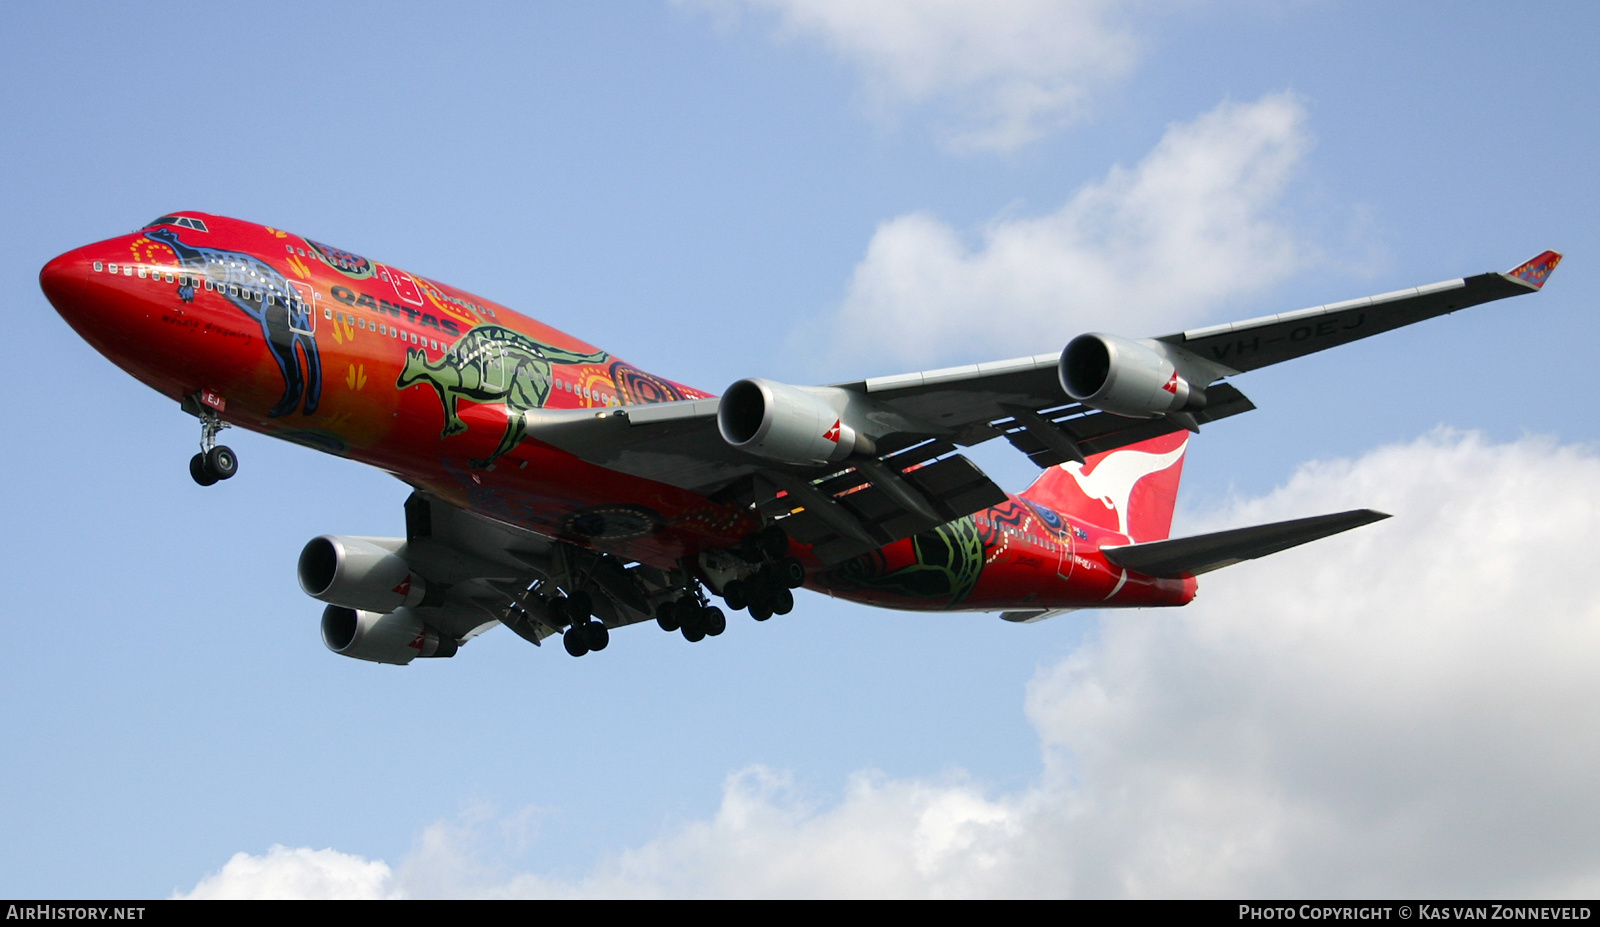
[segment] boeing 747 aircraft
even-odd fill
[[[714,599],[759,621],[790,612],[798,587],[897,609],[992,612],[1023,623],[1071,609],[1185,605],[1195,596],[1196,576],[1388,517],[1366,509],[1177,539],[1168,537],[1187,441],[1205,425],[1255,408],[1230,380],[1242,373],[1495,299],[1538,291],[1562,257],[1549,250],[1515,269],[1143,340],[1097,332],[1074,337],[1062,352],[825,386],[799,386],[758,378],[736,381],[719,397],[639,369],[596,347],[481,297],[282,230],[204,213],[165,214],[139,231],[69,251],[44,266],[40,286],[62,317],[100,353],[198,418],[201,444],[189,471],[202,486],[235,477],[239,462],[217,434],[235,425],[380,467],[409,484],[404,537],[318,536],[299,555],[299,583],[326,606],[320,627],[327,647],[349,657],[389,664],[453,655],[471,638],[501,623],[536,645],[555,634],[575,657],[607,647],[611,629],[650,620],[693,641],[724,633],[727,617]],[[1044,470],[1026,491],[1008,495],[962,454],[962,448],[1003,438]]]

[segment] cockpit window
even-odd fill
[[[159,218],[147,224],[144,228],[146,229],[162,225],[174,225],[207,233],[207,227],[202,220],[181,216],[167,215]]]

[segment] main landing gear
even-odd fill
[[[592,616],[593,603],[586,592],[579,591],[562,598],[551,600],[552,616],[570,625],[562,635],[564,647],[571,656],[580,657],[592,651],[602,651],[609,643],[609,631],[604,624]]]
[[[775,614],[780,615],[789,613],[795,604],[792,591],[804,584],[806,576],[803,564],[796,558],[787,556],[788,539],[781,527],[771,526],[748,536],[741,542],[740,553],[748,561],[759,565],[746,579],[729,581],[723,588],[724,599],[729,607],[735,610],[748,608],[753,619],[763,622]]]
[[[664,601],[657,606],[656,619],[659,626],[667,632],[680,631],[686,640],[695,642],[722,634],[726,627],[726,618],[721,609],[707,604],[699,588],[676,599]]]
[[[202,407],[197,414],[202,423],[201,452],[192,457],[189,466],[191,476],[200,486],[207,486],[232,477],[238,472],[238,458],[229,447],[216,444],[216,437],[219,431],[230,426],[221,420],[214,410]]]

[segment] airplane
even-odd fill
[[[574,657],[607,648],[611,630],[649,620],[694,642],[724,633],[728,611],[746,610],[757,622],[790,612],[799,587],[858,602],[906,610],[990,612],[1023,624],[1079,608],[1182,606],[1195,598],[1198,575],[1388,518],[1364,509],[1175,539],[1168,537],[1188,440],[1204,426],[1256,408],[1230,381],[1240,374],[1485,302],[1539,291],[1563,256],[1548,250],[1514,269],[1151,338],[1083,333],[1054,353],[821,386],[743,378],[717,396],[644,371],[596,347],[480,296],[280,229],[196,211],[164,215],[135,232],[65,252],[41,269],[40,286],[61,317],[101,354],[199,419],[201,437],[189,474],[204,487],[236,476],[238,457],[216,437],[233,425],[373,465],[409,484],[402,538],[323,535],[304,545],[296,569],[303,591],[323,602],[322,641],[337,654],[388,665],[453,656],[472,638],[501,624],[537,646],[555,634]],[[1022,493],[1005,493],[960,450],[1002,438],[1044,470]]]

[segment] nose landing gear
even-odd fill
[[[238,458],[229,447],[216,444],[216,435],[223,429],[231,426],[222,421],[216,412],[209,408],[201,407],[197,413],[202,425],[201,451],[192,457],[189,466],[191,476],[200,486],[207,486],[232,477],[238,472]]]

